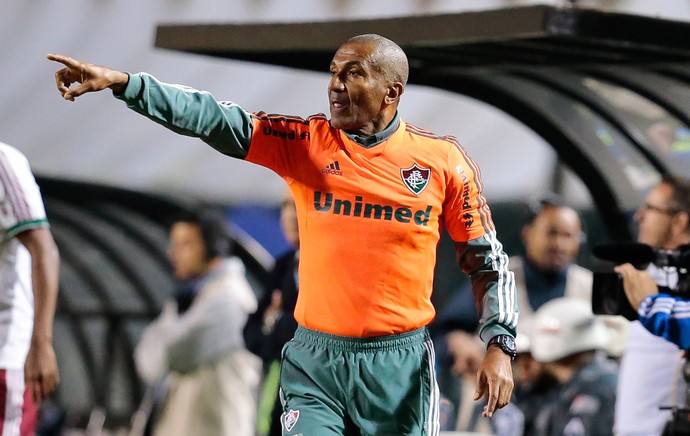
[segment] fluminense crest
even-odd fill
[[[428,168],[421,168],[416,163],[409,168],[400,170],[402,180],[409,190],[416,195],[419,195],[427,186],[430,178],[431,170]]]
[[[299,410],[293,410],[291,409],[285,414],[284,419],[284,427],[286,431],[290,431],[293,429],[297,422],[299,418],[300,413]]]

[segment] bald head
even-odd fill
[[[400,47],[391,41],[378,35],[369,34],[354,37],[342,44],[334,55],[330,65],[331,77],[328,88],[331,117],[330,123],[332,127],[363,136],[370,136],[385,129],[395,117],[400,98],[403,93],[408,74],[408,65],[406,56]]]
[[[371,57],[370,61],[375,68],[384,75],[385,78],[391,82],[399,82],[406,86],[409,74],[409,66],[407,57],[403,50],[394,42],[389,39],[377,34],[363,34],[351,38],[345,43],[357,43],[366,44],[372,46]]]

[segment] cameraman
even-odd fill
[[[618,435],[660,435],[672,414],[667,410],[660,410],[660,406],[667,406],[676,401],[671,395],[676,389],[674,378],[682,358],[681,353],[676,345],[660,337],[652,335],[639,321],[633,321],[630,326],[628,340],[620,368],[614,425],[614,433]],[[690,242],[690,181],[666,176],[646,196],[644,205],[636,211],[634,218],[639,225],[638,242],[659,249],[673,250]],[[648,269],[651,281],[643,282],[631,279],[632,273],[625,267],[621,267],[622,274],[629,273],[626,291],[633,295],[640,295],[630,289],[632,280],[640,287],[646,286],[646,293],[656,292],[657,284],[674,289],[677,281],[677,275],[668,270],[651,265]],[[645,298],[635,297],[638,303]]]
[[[658,292],[656,282],[648,272],[637,270],[630,263],[617,266],[614,270],[622,276],[625,292],[632,306],[638,310],[638,318],[641,324],[651,333],[675,344],[684,351],[690,349],[690,301],[674,296]]]

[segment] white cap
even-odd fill
[[[542,305],[535,314],[530,336],[531,353],[536,360],[542,362],[552,362],[576,353],[584,351],[605,349],[609,340],[607,330],[602,320],[594,316],[589,303],[581,299],[564,297],[552,300]]]
[[[630,321],[621,316],[605,315],[598,315],[597,318],[601,319],[606,327],[609,334],[609,340],[606,349],[606,353],[609,357],[616,358],[620,358],[622,356],[627,344],[629,325],[630,327]]]
[[[517,333],[516,338],[515,336],[516,352],[519,354],[523,353],[527,353],[531,351],[531,343],[530,339],[532,324],[532,319],[527,317],[521,317],[518,324]]]

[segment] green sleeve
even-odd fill
[[[495,238],[495,232],[490,232],[483,236],[466,242],[456,242],[456,250],[458,262],[461,270],[471,279],[473,292],[480,319],[480,337],[485,343],[493,337],[499,334],[507,334],[515,337],[518,314],[514,276],[513,272],[508,270],[508,256],[504,253],[501,243]]]
[[[221,153],[234,157],[243,158],[247,155],[252,133],[252,125],[251,116],[235,103],[217,101],[210,93],[183,86],[163,83],[146,73],[129,74],[129,81],[124,93],[114,96],[125,102],[129,108],[179,134],[199,138]]]

